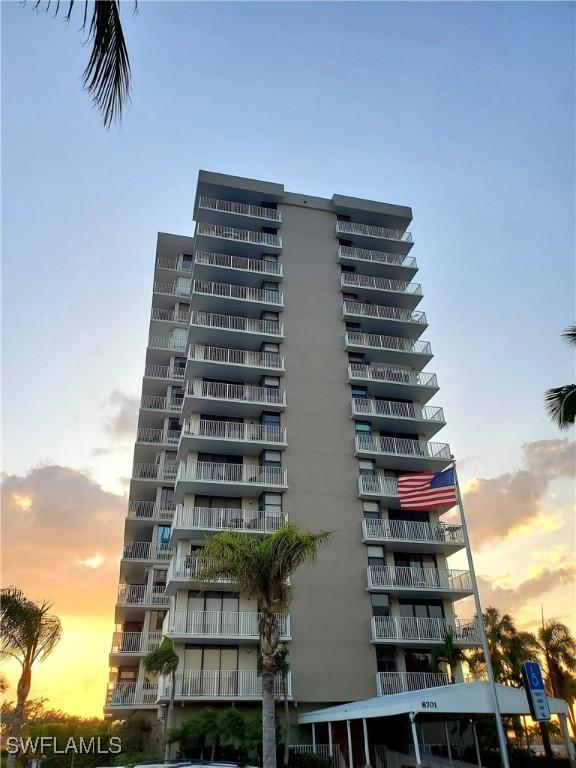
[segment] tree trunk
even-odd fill
[[[169,744],[167,739],[168,731],[174,727],[173,721],[174,711],[175,685],[176,680],[175,677],[175,670],[171,674],[171,689],[168,710],[164,728],[164,740],[165,744],[164,761],[166,765],[171,758],[172,744]]]
[[[25,665],[18,683],[17,690],[17,701],[9,730],[9,735],[16,738],[21,736],[23,721],[24,723],[25,704],[30,691],[31,683],[31,666]],[[13,753],[7,755],[7,759],[6,768],[15,768],[17,755]]]
[[[287,679],[284,677],[283,683],[284,705],[285,729],[285,740],[283,760],[284,768],[288,768],[289,760],[290,727],[290,720]]]
[[[263,768],[276,768],[276,744],[275,721],[274,680],[274,658],[269,656],[263,657],[262,682],[262,716],[263,738]]]
[[[551,746],[546,722],[540,720],[539,724],[546,758],[546,764],[549,768],[553,768],[554,760],[554,755]]]

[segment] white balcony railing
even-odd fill
[[[180,412],[182,405],[182,395],[173,395],[169,398],[163,396],[151,395],[145,395],[147,394],[141,396],[141,408],[152,410],[178,412]]]
[[[377,400],[369,398],[353,398],[352,403],[352,410],[354,415],[363,416],[378,416],[444,423],[444,414],[442,408],[428,406],[422,407],[418,403]]]
[[[282,248],[282,239],[280,235],[273,234],[207,223],[198,223],[196,229],[196,235],[227,239],[267,247]]]
[[[409,231],[405,231],[377,226],[344,221],[337,221],[336,228],[338,234],[354,235],[393,240],[412,243],[413,239],[412,235]]]
[[[120,584],[118,592],[117,603],[121,605],[128,605],[133,606],[144,605],[163,606],[168,605],[169,598],[165,593],[165,585],[150,586],[144,585],[124,585]]]
[[[243,697],[258,698],[262,696],[262,688],[261,675],[255,670],[187,670],[176,674],[176,683],[175,698],[239,698]],[[159,697],[165,698],[170,696],[171,680],[165,677],[160,678]],[[275,694],[279,696],[283,694],[283,684],[279,674],[275,680]],[[287,674],[287,695],[292,696],[291,679],[291,673]]]
[[[174,258],[170,257],[158,257],[156,260],[156,268],[161,269],[165,269],[177,271],[190,272],[193,268],[193,262],[186,261],[179,257]]]
[[[260,206],[213,198],[202,196],[199,200],[199,207],[206,209],[264,219],[275,222],[281,222],[281,215],[279,210]]]
[[[239,300],[278,306],[283,307],[283,294],[276,290],[253,288],[254,287],[199,280],[194,280],[193,287],[193,293],[200,295]]]
[[[363,474],[358,477],[359,487],[360,494],[394,497],[398,497],[397,478],[381,475],[373,475]]]
[[[246,350],[200,345],[190,345],[188,356],[190,360],[202,362],[211,362],[219,364],[250,367],[263,368],[274,370],[284,370],[284,357],[277,353],[265,353]]]
[[[195,263],[199,265],[254,272],[265,275],[281,277],[283,274],[283,266],[278,262],[273,262],[262,259],[255,259],[225,254],[197,251],[195,255]]]
[[[369,565],[368,570],[368,582],[369,588],[376,588],[432,590],[472,591],[472,583],[469,571],[446,569],[437,569],[433,567],[413,567],[378,565]]]
[[[445,460],[451,460],[451,450],[448,444],[400,438],[359,434],[355,436],[356,451],[363,453],[386,454],[419,458]]]
[[[418,268],[417,267],[416,259],[412,256],[390,253],[374,250],[357,248],[350,246],[340,246],[338,250],[339,260],[351,260],[403,267],[414,269]]]
[[[169,581],[176,579],[181,580],[200,580],[207,568],[212,565],[215,561],[204,557],[198,557],[193,554],[188,556],[180,556],[172,558],[169,565],[167,577]],[[219,583],[231,583],[230,579],[224,576],[221,576],[210,580]]]
[[[259,632],[260,614],[256,612],[198,611],[175,611],[170,613],[168,623],[168,634],[202,637],[242,638],[258,640]],[[281,637],[290,637],[290,616],[283,614],[276,614],[276,619]]]
[[[151,318],[153,320],[170,322],[175,323],[188,323],[189,319],[189,311],[152,307]]]
[[[455,641],[471,643],[481,642],[477,623],[473,620],[415,617],[380,617],[371,618],[372,640],[409,641],[442,642],[446,635],[451,634]]]
[[[392,307],[383,305],[363,303],[354,301],[344,301],[344,314],[373,319],[382,320],[389,320],[425,325],[427,324],[425,313],[420,311],[413,311],[398,307]]]
[[[345,340],[346,346],[357,346],[418,354],[432,355],[431,344],[427,342],[400,337],[391,336],[352,331],[345,332]]]
[[[124,632],[121,631],[113,633],[111,652],[113,654],[146,654],[158,648],[162,638],[162,632],[158,631],[152,632]]]
[[[165,366],[153,364],[148,364],[145,368],[145,377],[164,379],[184,379],[184,369],[171,366]]]
[[[209,530],[217,531],[222,530],[236,530],[260,533],[270,533],[277,530],[286,523],[286,516],[265,511],[221,508],[193,507],[178,505],[173,520],[172,529]]]
[[[174,514],[175,506],[167,502],[160,502],[137,500],[129,501],[128,513],[127,517],[131,519],[156,519],[164,521],[172,521]]]
[[[175,481],[177,472],[177,462],[172,462],[163,464],[147,463],[137,463],[133,465],[132,477],[136,479],[145,480],[159,480],[172,482]]]
[[[177,445],[180,438],[180,430],[167,430],[155,428],[143,427],[138,427],[136,441],[148,444],[160,444]]]
[[[125,707],[147,705],[153,705],[157,699],[158,691],[158,687],[156,683],[118,682],[108,684],[106,700],[106,707]]]
[[[190,325],[195,326],[225,330],[235,332],[243,332],[277,337],[281,338],[283,335],[283,324],[275,321],[249,318],[230,315],[225,315],[199,311],[193,311],[191,315]]]
[[[434,687],[448,685],[450,682],[448,674],[444,673],[424,672],[379,672],[377,675],[377,695],[380,696],[390,695],[418,690],[423,690]]]
[[[191,289],[191,278],[187,277],[185,278],[181,278],[173,282],[163,282],[155,281],[153,288],[154,293],[173,295],[189,298]]]
[[[122,557],[127,560],[168,561],[171,557],[173,553],[171,549],[166,545],[160,545],[150,542],[125,542]]]
[[[167,350],[167,351],[184,352],[187,346],[187,341],[185,338],[181,338],[168,336],[150,336],[148,340],[148,345],[149,349]]]
[[[185,419],[183,424],[182,433],[183,437],[194,437],[210,439],[249,442],[271,443],[281,445],[286,445],[286,428],[274,425],[264,425],[256,423],[227,422],[215,420],[195,418]]]
[[[285,391],[275,387],[264,387],[245,385],[226,384],[195,379],[187,382],[186,394],[190,397],[223,400],[260,404],[268,406],[286,406],[286,401]]]
[[[260,466],[256,464],[237,464],[202,462],[180,462],[177,478],[177,482],[206,482],[257,485],[284,488],[287,483],[287,473],[286,468],[270,466]]]
[[[351,363],[348,368],[348,374],[350,379],[355,379],[376,382],[384,382],[437,388],[438,386],[436,374],[427,372],[418,373],[409,369]],[[352,336],[363,336],[363,334],[347,334],[347,337]]]
[[[433,524],[425,522],[402,520],[370,519],[363,519],[363,532],[365,540],[386,540],[407,541],[423,543],[457,544],[464,545],[464,537],[461,525],[450,525],[443,523]]]
[[[361,288],[395,292],[419,296],[422,296],[422,289],[420,284],[397,280],[393,280],[377,276],[373,276],[356,273],[342,273],[341,278],[341,288]]]

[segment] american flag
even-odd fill
[[[415,473],[403,474],[398,477],[398,494],[400,498],[400,509],[423,510],[455,505],[457,501],[455,482],[455,470],[453,466],[441,472],[435,473]]]

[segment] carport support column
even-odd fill
[[[476,755],[478,768],[482,768],[482,764],[480,751],[476,727],[474,720],[471,717],[470,722],[472,728],[474,740]]]
[[[312,739],[313,753],[316,753],[316,734],[315,723],[312,723]]]
[[[365,762],[365,766],[370,767],[370,756],[369,747],[368,734],[367,723],[366,718],[363,718],[363,724],[364,746]]]
[[[568,726],[567,715],[565,714],[560,714],[558,715],[560,723],[563,740],[571,766],[576,766],[576,756],[573,743],[570,737]]]
[[[328,728],[328,737],[329,753],[330,757],[333,757],[333,751],[332,730],[332,723],[330,720],[327,724]]]
[[[347,720],[347,737],[348,741],[349,763],[349,768],[354,768],[353,755],[353,750],[351,732],[351,724],[350,720]]]
[[[447,748],[449,763],[452,764],[452,756],[449,731],[448,724],[447,722],[444,723]]]
[[[414,712],[410,712],[409,715],[411,727],[414,749],[416,763],[417,767],[422,765],[417,733],[415,721],[416,717]]]

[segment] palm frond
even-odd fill
[[[143,666],[147,672],[163,675],[170,675],[177,670],[179,663],[179,658],[174,649],[172,640],[164,637],[159,647],[145,656],[143,660]]]
[[[566,329],[562,334],[562,335],[567,341],[570,345],[576,345],[576,324]]]
[[[575,423],[576,417],[576,384],[572,384],[547,390],[545,394],[545,408],[552,421],[562,430],[566,430]]]

